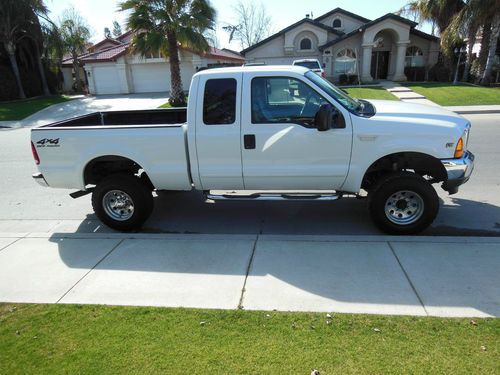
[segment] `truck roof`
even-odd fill
[[[196,73],[196,75],[205,75],[213,73],[224,73],[253,72],[291,72],[301,74],[305,74],[309,69],[300,66],[286,65],[267,65],[263,66],[248,66],[230,67],[207,69],[200,72]]]

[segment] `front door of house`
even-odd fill
[[[376,80],[381,79],[387,79],[388,74],[390,51],[376,51],[372,53],[371,68],[371,74],[372,78]]]

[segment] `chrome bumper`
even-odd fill
[[[447,172],[447,180],[442,184],[443,189],[447,191],[451,194],[454,194],[458,192],[458,187],[468,181],[473,171],[474,167],[474,162],[475,156],[471,152],[467,151],[462,158],[456,159],[449,159],[441,160]]]
[[[44,187],[48,187],[49,186],[44,177],[42,173],[36,173],[32,175],[32,178],[40,185]]]

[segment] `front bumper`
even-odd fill
[[[49,186],[42,173],[36,173],[32,175],[32,178],[40,185],[44,187],[48,187]]]
[[[454,194],[458,192],[458,187],[468,181],[473,171],[474,167],[474,162],[475,156],[471,152],[467,151],[462,158],[456,159],[446,159],[441,161],[447,172],[447,180],[443,183],[442,188],[450,193],[448,194]]]

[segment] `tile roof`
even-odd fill
[[[127,53],[128,48],[130,44],[127,43],[94,52],[86,53],[79,56],[79,60],[83,63],[98,62],[105,62],[116,61],[117,58]],[[73,57],[68,58],[63,60],[61,65],[66,66],[73,64]]]
[[[79,56],[79,60],[83,63],[110,62],[116,61],[116,59],[126,54],[128,51],[130,43],[126,42],[119,45],[93,52],[89,52]],[[244,62],[244,57],[235,52],[217,49],[212,47],[209,52],[202,54],[204,56],[224,60],[229,60],[237,62]],[[62,60],[62,66],[70,66],[74,63],[72,57],[68,57]],[[191,52],[196,54],[196,52],[192,51]]]

